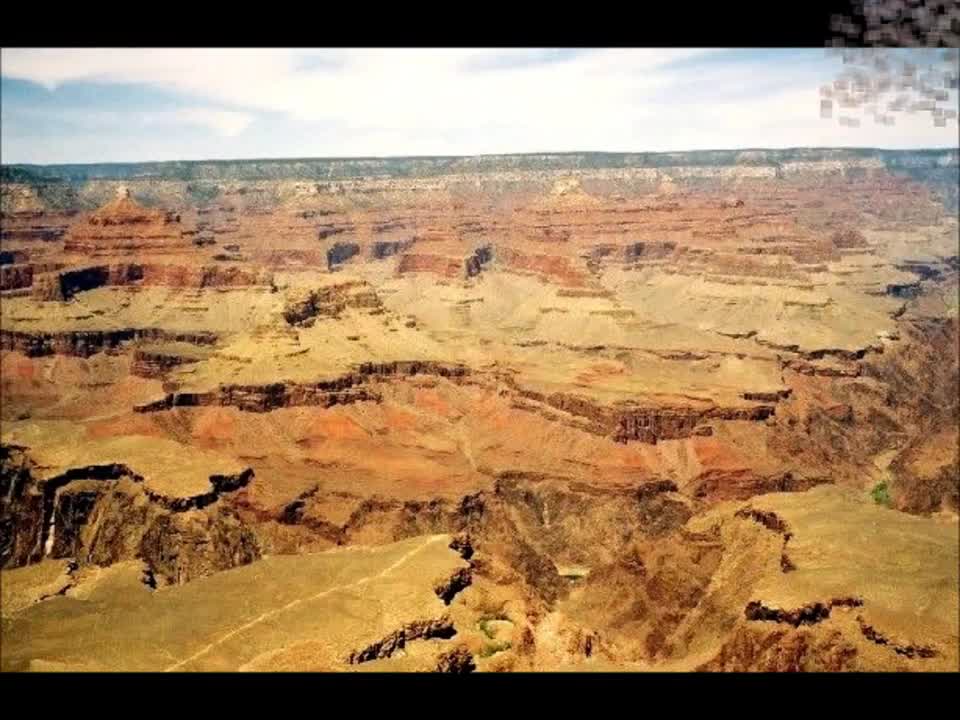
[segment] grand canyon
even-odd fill
[[[0,542],[2,671],[944,671],[960,663],[958,239],[958,151],[796,149],[634,154],[593,153],[340,160],[305,159],[48,166],[6,165],[2,167]]]

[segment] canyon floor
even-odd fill
[[[960,669],[960,535],[957,152],[808,151],[622,157],[602,168],[577,156],[447,160],[188,163],[122,168],[4,168],[0,244],[0,589],[0,671],[939,671]]]

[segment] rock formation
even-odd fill
[[[180,214],[144,207],[132,198],[130,191],[126,186],[120,186],[113,200],[72,225],[64,240],[64,252],[88,255],[106,254],[115,252],[158,251],[174,251],[188,246],[184,241]]]
[[[959,337],[955,151],[780,151],[202,163],[114,167],[110,179],[91,168],[3,168],[0,256],[0,562],[3,568],[3,670],[417,670],[451,672],[529,670],[848,671],[957,669]]]

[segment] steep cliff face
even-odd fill
[[[52,301],[65,301],[82,292],[102,287],[134,285],[197,289],[223,287],[268,286],[272,284],[272,273],[241,267],[216,265],[198,266],[122,263],[114,265],[100,265],[40,275],[23,287],[33,286],[32,294],[39,300]]]
[[[412,240],[404,240],[402,241],[376,241],[371,245],[370,252],[372,258],[379,259],[384,259],[398,254],[409,248],[413,244]]]
[[[274,383],[262,385],[245,385],[223,384],[214,391],[201,393],[185,392],[171,393],[158,400],[134,407],[134,411],[143,413],[163,411],[178,407],[215,406],[234,407],[244,411],[264,413],[281,408],[317,406],[326,408],[360,402],[380,402],[381,397],[375,386],[369,384],[371,380],[418,375],[433,375],[446,378],[460,378],[469,374],[468,369],[460,365],[415,361],[398,361],[389,363],[360,363],[355,371],[333,379],[309,383]]]
[[[78,330],[73,331],[29,333],[0,329],[0,346],[3,350],[20,352],[31,357],[59,354],[86,357],[102,352],[108,352],[116,349],[129,341],[138,340],[191,343],[201,345],[209,345],[215,343],[218,337],[214,334],[205,332],[191,333],[169,331],[156,328],[141,328],[106,331]]]
[[[671,407],[667,405],[636,407],[630,402],[621,402],[614,405],[604,405],[587,397],[565,393],[547,394],[523,388],[508,376],[505,381],[521,398],[534,401],[586,420],[591,431],[621,443],[636,442],[655,444],[660,441],[712,435],[711,421],[739,420],[757,422],[765,420],[775,414],[775,406],[767,404],[749,405],[738,407]],[[765,400],[775,402],[783,398],[775,393],[770,396],[744,398],[748,400]]]
[[[0,479],[4,489],[0,515],[0,561],[5,568],[20,567],[48,558],[69,558],[80,564],[105,566],[131,559],[143,559],[155,576],[165,582],[178,584],[222,570],[251,562],[259,557],[259,547],[251,531],[221,499],[246,485],[252,476],[250,470],[235,477],[214,477],[210,493],[172,500],[143,488],[141,477],[125,465],[116,463],[72,468],[59,475],[42,480],[35,477],[27,449],[4,445],[0,451]]]
[[[159,515],[154,522],[148,525],[141,540],[140,551],[155,573],[173,584],[179,584],[223,570],[249,564],[260,557],[260,550],[253,532],[243,524],[235,513],[219,505],[216,509]]]
[[[624,246],[617,244],[600,244],[592,246],[586,255],[588,264],[596,265],[601,262],[615,262],[627,264],[650,260],[661,260],[672,256],[678,247],[676,242],[667,241],[657,242],[641,242],[631,243]]]
[[[473,254],[468,256],[464,262],[464,271],[467,278],[479,275],[485,265],[493,259],[494,252],[492,246],[487,245],[476,249]]]
[[[328,267],[331,269],[345,262],[361,252],[358,243],[336,242],[327,252],[327,259]]]
[[[13,290],[25,288],[29,288],[33,283],[33,266],[26,264],[7,264],[0,267],[0,291]]]
[[[381,307],[381,302],[373,288],[365,282],[350,281],[335,284],[313,290],[304,290],[289,299],[283,312],[284,319],[291,325],[310,326],[319,318],[335,318],[348,308],[376,310]]]
[[[172,370],[183,365],[199,362],[205,355],[201,350],[204,346],[180,342],[155,345],[150,345],[135,347],[133,351],[130,368],[131,375],[146,378],[163,378]]]
[[[271,272],[241,266],[205,265],[200,267],[162,264],[152,264],[143,266],[143,284],[161,286],[192,288],[240,287],[253,286],[270,286],[274,280]]]
[[[330,407],[360,402],[379,402],[380,395],[365,389],[328,390],[330,383],[300,384],[273,383],[268,385],[252,386],[226,385],[211,393],[172,393],[159,400],[135,406],[133,411],[142,413],[163,411],[183,407],[213,406],[234,407],[247,412],[268,412],[281,408],[309,406]]]
[[[620,442],[636,440],[655,444],[659,440],[679,439],[699,435],[708,435],[712,433],[711,427],[700,424],[712,420],[732,420],[761,421],[773,416],[775,408],[769,405],[758,405],[753,407],[730,408],[716,407],[699,411],[687,408],[666,408],[627,410],[617,414],[616,429],[613,434],[614,439]]]
[[[522,474],[508,474],[497,480],[493,491],[468,495],[457,500],[399,501],[382,498],[366,499],[341,495],[329,496],[315,488],[281,510],[276,519],[281,525],[305,528],[335,544],[380,543],[439,532],[467,537],[471,553],[479,551],[500,569],[477,566],[478,572],[506,573],[531,590],[540,601],[550,603],[566,594],[568,587],[557,566],[604,563],[612,558],[635,537],[660,537],[675,531],[691,513],[680,497],[671,494],[671,486],[624,489],[600,494],[559,478],[539,477]],[[355,509],[339,524],[323,518],[324,509],[341,502]],[[281,538],[268,525],[262,526],[263,543],[274,544]],[[578,508],[576,516],[569,513],[573,507]]]
[[[33,482],[30,460],[25,448],[15,446],[3,445],[0,449],[0,515],[0,567],[19,566],[42,556],[42,531],[44,520],[44,507],[43,496]]]
[[[571,287],[579,287],[585,285],[586,279],[584,270],[575,267],[570,259],[562,256],[542,254],[529,254],[510,248],[498,248],[496,252],[497,263],[508,269],[546,278],[561,285]]]
[[[944,427],[944,429],[921,438],[899,453],[891,465],[892,489],[895,506],[907,512],[925,514],[941,511],[956,512],[960,509],[960,458],[958,454],[958,440],[956,428]]]
[[[402,255],[397,266],[397,273],[401,275],[412,273],[428,273],[447,278],[460,278],[464,270],[463,261],[453,257],[423,253],[408,253]]]
[[[45,208],[45,204],[32,186],[21,184],[10,184],[0,181],[0,193],[3,199],[4,209],[0,214],[0,240],[4,243],[15,243],[28,247],[44,246],[61,240],[74,217],[76,210],[72,209],[65,212],[52,212]],[[9,211],[6,203],[10,202]]]

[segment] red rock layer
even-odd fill
[[[123,251],[164,250],[180,250],[189,246],[182,231],[180,215],[174,213],[142,207],[126,194],[122,194],[114,200],[77,222],[69,229],[64,244],[64,251],[88,254]]]

